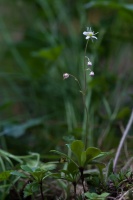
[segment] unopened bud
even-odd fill
[[[92,70],[89,75],[92,76],[94,76],[94,72]]]
[[[91,66],[92,64],[91,60],[90,62],[89,60],[87,63],[88,66]]]
[[[63,79],[65,79],[69,78],[69,74],[68,73],[64,73],[63,75]]]

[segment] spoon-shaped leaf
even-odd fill
[[[78,160],[79,165],[81,165],[81,155],[84,150],[84,146],[83,142],[79,140],[74,140],[76,141],[73,141],[70,147],[72,152],[75,154]]]
[[[89,147],[89,149],[88,147],[86,151],[87,161],[91,161],[92,160],[101,154],[101,153],[100,149],[93,147]]]

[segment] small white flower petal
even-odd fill
[[[83,35],[87,35],[89,33],[85,31],[84,30]]]
[[[93,36],[90,37],[97,39],[97,37]]]
[[[86,39],[89,39],[90,37],[91,36],[87,36]]]

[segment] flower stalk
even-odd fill
[[[89,68],[92,66],[92,63],[88,57],[86,56],[87,52],[88,43],[90,39],[93,41],[93,39],[97,39],[97,37],[95,35],[98,33],[93,33],[95,32],[90,29],[92,28],[87,28],[87,31],[84,31],[83,34],[84,35],[86,36],[86,40],[87,40],[85,48],[84,57],[84,68],[83,66],[84,74],[84,85],[82,90],[82,87],[79,80],[74,76],[72,74],[66,73],[63,74],[63,79],[66,79],[70,77],[73,77],[76,82],[77,80],[78,86],[79,84],[80,91],[82,94],[83,103],[86,117],[86,121],[85,132],[83,135],[83,138],[85,143],[85,147],[87,147],[88,139],[88,125],[89,121],[88,119],[89,113],[88,108],[86,103],[87,89],[87,73],[88,69],[90,71],[89,76],[93,77],[94,76],[94,72]],[[86,58],[87,60],[87,64],[86,63]],[[86,64],[87,66],[87,67],[86,69]]]

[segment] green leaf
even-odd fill
[[[44,180],[45,174],[46,176],[46,171],[42,170],[40,171],[36,171],[31,173],[32,177],[37,181],[40,182],[43,178]]]
[[[108,156],[112,154],[112,152],[102,152],[93,159],[96,159],[102,158]]]
[[[25,171],[30,173],[34,171],[28,166],[26,165],[21,165],[21,169],[23,169]]]
[[[66,175],[69,175],[71,173],[67,170],[60,170],[61,174],[62,172]]]
[[[51,162],[49,163],[44,163],[40,162],[39,164],[41,169],[46,170],[44,171],[49,171],[55,169],[56,168],[56,164]]]
[[[87,156],[86,155],[86,151],[83,151],[81,155],[81,166],[84,166],[86,162]]]
[[[86,193],[85,194],[85,195],[88,199],[93,200],[105,200],[109,195],[109,193],[105,193],[107,192],[100,194],[102,195],[99,195],[95,193],[92,193],[88,192]]]
[[[73,141],[71,145],[70,146],[70,147],[72,151],[76,156],[78,160],[80,166],[81,164],[81,155],[84,150],[84,145],[82,141],[78,140],[74,141]]]
[[[103,198],[103,200],[104,200],[104,198],[108,197],[109,195],[109,193],[105,193],[107,192],[103,193],[99,196],[102,198]]]
[[[10,169],[9,171],[5,171],[0,173],[0,181],[3,181],[8,180],[9,176],[10,178],[11,173]]]
[[[10,159],[8,158],[16,160],[18,162],[22,163],[24,162],[20,159],[19,158],[19,157],[9,153],[3,150],[0,150],[0,156],[4,157],[9,163],[12,162],[8,160]]]
[[[17,171],[13,171],[12,173],[11,171],[11,175],[13,175],[24,178],[27,178],[28,176],[21,172]]]
[[[85,193],[85,196],[91,200],[96,200],[98,195],[96,193],[92,193],[89,192]]]
[[[92,160],[101,154],[101,150],[97,148],[93,147],[89,147],[89,149],[88,147],[86,151],[87,161],[91,161]]]
[[[39,190],[39,186],[38,183],[34,182],[27,184],[25,188],[24,189],[24,198],[25,198],[32,195],[33,193],[38,191]]]
[[[70,162],[69,161],[67,168],[67,170],[71,173],[72,173],[78,170],[78,167],[74,164],[76,163]]]

